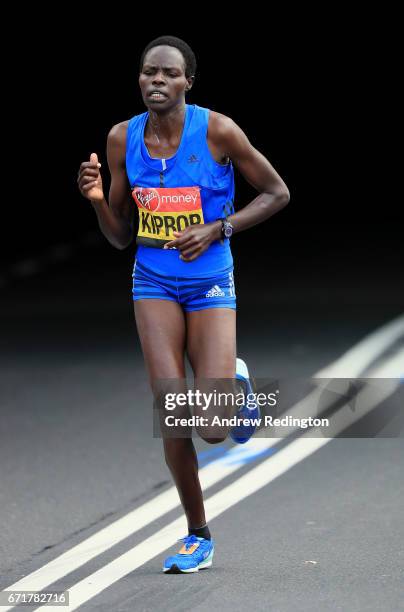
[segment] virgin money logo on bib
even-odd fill
[[[135,186],[132,191],[132,195],[138,207],[139,215],[139,226],[137,238],[137,243],[162,248],[165,243],[175,238],[173,231],[182,231],[190,225],[204,223],[200,191],[200,187],[150,188]]]
[[[139,187],[141,188],[135,188],[133,195],[135,199],[141,207],[147,210],[152,211],[157,211],[160,205],[160,200],[158,192],[156,189],[146,188]]]

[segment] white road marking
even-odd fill
[[[176,487],[172,487],[96,533],[32,573],[6,588],[10,590],[40,591],[86,563],[173,509],[181,505]],[[202,488],[205,490],[233,473],[242,467],[241,463],[232,465],[223,464],[217,459],[201,469],[199,473]],[[248,448],[258,451],[276,444],[278,440],[273,438],[269,440],[252,439],[248,444]],[[239,448],[235,446],[228,451],[229,457],[237,454]],[[13,607],[3,608],[4,612]]]
[[[178,494],[174,486],[167,491],[159,495],[103,529],[29,575],[9,586],[6,590],[21,590],[40,591],[81,566],[179,505]],[[336,361],[312,377],[332,377],[336,376],[355,377],[354,372],[360,372],[404,332],[404,316],[399,318],[377,330],[346,353]],[[200,470],[201,485],[204,490],[241,468],[240,464],[224,464],[220,459],[209,464]],[[247,443],[249,447],[264,450],[278,443],[281,438],[268,439],[256,438]],[[287,413],[299,416],[300,411],[306,418],[309,414],[307,408],[314,399],[310,396],[299,402]],[[143,557],[143,563],[167,548],[176,540],[184,519],[178,519],[178,528],[174,529],[169,543],[162,548],[154,551],[151,557]],[[253,471],[276,460],[275,466],[278,464],[278,455],[284,456],[287,447],[247,474],[247,478]],[[218,496],[214,496],[206,502],[206,508],[211,508],[209,503]],[[234,447],[228,453],[238,453],[238,447]],[[143,545],[157,536],[156,534],[138,546]],[[238,479],[234,484],[239,488],[242,479]],[[322,438],[320,442],[327,443],[330,439]],[[299,440],[288,446],[295,448]],[[5,612],[15,606],[2,608]],[[376,372],[387,371],[380,367]],[[401,368],[400,364],[395,360],[396,367]],[[314,451],[321,446],[313,445]],[[164,533],[170,526],[159,532]],[[357,416],[351,414],[355,421]],[[218,514],[210,515],[210,519]],[[265,486],[269,481],[258,487]],[[387,377],[392,375],[383,373]],[[320,440],[314,439],[317,444]]]
[[[211,497],[204,503],[209,522],[230,508],[261,489],[328,443],[335,438],[324,438],[321,428],[308,432],[276,453]],[[69,588],[69,611],[73,611],[118,581],[166,550],[176,542],[186,531],[183,517],[180,517],[136,546]],[[371,387],[367,387],[360,395],[362,399],[362,409],[358,411],[361,416],[371,410],[395,391],[400,384],[397,380],[391,379],[391,385],[382,388],[379,394],[375,395]],[[358,419],[358,414],[353,414],[347,403],[336,412],[337,427],[334,425],[334,434],[344,430],[347,424],[345,416],[346,411],[352,423]],[[41,606],[38,610],[58,612],[58,606]],[[404,352],[395,359],[394,370],[398,361],[403,362]],[[383,371],[389,371],[386,363]]]
[[[318,386],[306,396],[287,411],[287,414],[295,418],[318,417],[317,407],[321,396],[324,390],[333,379],[344,378],[356,378],[360,372],[370,365],[373,360],[384,351],[401,336],[404,335],[404,316],[401,316],[376,331],[349,350],[335,362],[324,368],[318,373],[313,375],[313,379],[323,379],[317,382]],[[379,378],[384,379],[393,378],[402,379],[404,375],[404,360],[403,351],[392,358],[384,364],[379,364],[374,368],[369,370],[364,379]],[[291,427],[287,429],[289,435],[297,431],[298,427]],[[258,435],[265,435],[265,431],[261,430]],[[374,390],[379,386],[375,385]],[[276,429],[272,429],[275,434]]]
[[[341,378],[354,378],[360,376],[361,372],[371,364],[374,359],[378,357],[382,353],[400,337],[404,335],[404,315],[402,315],[373,332],[358,343],[345,353],[337,360],[316,374],[314,377]]]

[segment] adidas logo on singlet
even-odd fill
[[[214,285],[206,294],[206,297],[212,297],[225,296],[225,294],[218,285]]]
[[[188,163],[197,162],[199,161],[198,157],[196,155],[192,154],[188,159]]]

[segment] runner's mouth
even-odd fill
[[[149,95],[149,99],[156,100],[160,100],[167,99],[167,96],[161,92],[156,91],[152,91]]]

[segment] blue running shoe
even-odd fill
[[[240,407],[236,413],[237,419],[248,419],[250,422],[246,426],[242,423],[231,428],[229,434],[232,440],[237,443],[242,444],[246,443],[253,435],[257,428],[257,422],[260,418],[260,410],[259,406],[250,394],[254,394],[254,392],[249,377],[248,369],[246,364],[242,359],[238,358],[236,360],[236,379],[242,381],[244,389],[243,389],[245,397],[249,396],[248,406],[246,404]]]
[[[214,544],[213,540],[208,540],[191,534],[181,539],[183,546],[177,554],[168,557],[164,562],[163,569],[164,573],[192,573],[211,566],[214,552]]]

